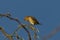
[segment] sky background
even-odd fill
[[[13,16],[11,17],[15,17],[20,18],[18,19],[22,22],[21,23],[25,24],[25,21],[23,20],[25,16],[29,16],[27,15],[32,16],[33,16],[37,18],[39,22],[41,22],[43,25],[40,26],[39,24],[37,27],[40,31],[38,34],[43,36],[48,34],[55,28],[60,25],[60,1],[58,0],[0,0],[0,13],[5,14],[3,13],[9,12],[11,12],[9,13]],[[3,26],[4,28],[7,32],[8,33],[10,34],[11,33],[17,28],[18,24],[14,21],[10,20],[6,18],[1,18],[0,21],[0,26]],[[56,34],[51,38],[48,40],[60,40],[60,32],[59,32]],[[26,34],[27,35],[24,30],[21,30],[21,32],[20,30],[18,34],[22,35],[25,39],[26,40],[27,40],[28,35],[26,38]],[[5,38],[3,34],[0,32],[0,40],[5,40],[2,38]]]

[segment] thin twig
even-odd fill
[[[60,31],[60,27],[56,27],[58,28],[53,29],[53,31],[49,34],[48,35],[43,37],[43,40],[47,40],[57,33],[58,32]]]

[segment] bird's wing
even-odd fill
[[[31,17],[31,19],[36,23],[34,24],[39,24],[39,23],[35,17]]]

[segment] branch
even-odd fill
[[[0,28],[1,32],[10,40],[14,40],[13,39],[11,35],[6,33],[4,29],[1,27]]]
[[[25,40],[23,38],[16,33],[16,39],[19,40]]]
[[[28,33],[29,39],[30,40],[31,40],[30,32],[28,31],[26,27],[22,24],[21,23],[17,18],[13,18],[12,19],[11,14],[0,14],[0,16],[10,18],[8,19],[13,20],[17,22],[17,23],[23,27],[21,28],[25,28],[23,29]]]
[[[53,36],[55,34],[60,31],[60,27],[55,28],[50,34],[49,34],[43,38],[43,40],[47,40]]]

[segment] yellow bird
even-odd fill
[[[24,20],[29,22],[30,24],[35,25],[40,24],[35,17],[31,16],[26,16],[24,19]]]

